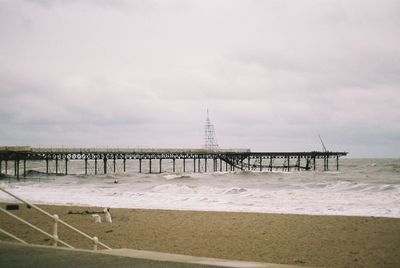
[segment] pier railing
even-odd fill
[[[32,228],[53,240],[53,246],[56,247],[60,244],[69,248],[75,248],[59,238],[58,228],[58,224],[61,224],[72,230],[85,238],[89,239],[93,244],[93,250],[97,250],[99,245],[106,249],[111,249],[110,247],[103,243],[99,241],[99,240],[96,236],[92,237],[69,224],[59,218],[56,214],[52,215],[46,211],[35,205],[25,200],[0,187],[0,191],[1,191],[18,200],[30,207],[35,209],[48,217],[53,220],[53,235],[47,232],[27,221],[0,207],[0,211],[17,220]],[[0,232],[24,244],[28,244],[27,242],[13,234],[10,233],[0,228]]]

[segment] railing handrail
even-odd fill
[[[27,244],[28,244],[27,242],[22,239],[21,239],[10,233],[1,228],[0,227],[0,232],[1,232],[6,235],[20,242],[20,243]]]
[[[48,233],[40,228],[25,220],[13,214],[2,208],[0,208],[0,212],[1,211],[18,220],[41,233],[53,239],[54,237],[54,236]],[[57,241],[66,246],[70,248],[74,248],[74,247],[63,241],[59,239]]]
[[[69,228],[74,231],[83,236],[89,239],[93,242],[95,243],[95,249],[97,248],[97,244],[107,249],[111,249],[110,247],[99,241],[97,237],[92,237],[85,233],[74,227],[62,220],[57,217],[56,222],[58,222]],[[55,220],[55,215],[52,215],[46,211],[35,205],[27,201],[0,187],[0,190],[18,200],[35,209],[54,220]],[[24,223],[29,225],[40,232],[44,232],[46,236],[47,235],[48,235],[53,238],[53,236],[45,232],[39,228],[25,221],[25,222]],[[12,215],[10,216],[17,217],[19,221],[20,220],[24,221],[24,220],[7,211],[3,209],[1,209],[7,212],[8,213]],[[57,239],[57,241],[62,242],[60,243],[65,244],[61,240]]]

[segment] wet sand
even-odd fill
[[[102,214],[102,224],[96,224],[94,218],[89,214],[69,214],[69,212],[77,213],[84,212],[101,212],[103,208],[58,206],[46,206],[41,206],[52,214],[58,214],[62,219],[92,236],[98,236],[101,241],[113,248],[129,248],[219,258],[312,266],[335,267],[400,267],[400,219],[367,217],[323,216],[246,213],[178,211],[168,210],[112,209],[113,223],[106,223]],[[0,227],[19,236],[28,242],[49,245],[53,243],[50,239],[0,212]],[[20,204],[20,209],[11,212],[22,217],[52,233],[52,222],[35,210]],[[92,248],[89,240],[84,240],[74,233],[59,226],[59,237],[75,247]],[[0,240],[12,241],[1,233]]]

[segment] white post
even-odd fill
[[[94,247],[95,252],[97,249],[98,243],[98,239],[95,235],[95,237],[93,237]]]
[[[59,240],[58,235],[58,226],[59,216],[56,214],[53,215],[54,220],[53,233],[53,240],[54,238],[53,246],[56,247],[57,247],[58,241]]]

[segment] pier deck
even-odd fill
[[[339,171],[339,158],[347,155],[347,152],[314,151],[308,152],[253,152],[249,149],[219,149],[215,150],[179,148],[174,149],[138,148],[66,148],[62,147],[54,148],[49,148],[22,146],[17,146],[13,147],[0,147],[0,173],[8,175],[11,164],[14,169],[14,175],[18,178],[22,175],[26,176],[26,161],[44,161],[46,168],[46,173],[49,174],[49,164],[55,162],[56,174],[68,174],[68,161],[82,161],[84,166],[84,174],[89,174],[88,164],[94,162],[94,174],[106,174],[110,171],[109,162],[112,162],[111,168],[111,172],[116,172],[116,162],[122,162],[124,173],[126,170],[126,164],[128,160],[136,160],[138,163],[138,172],[163,173],[162,160],[169,160],[173,172],[177,171],[178,164],[181,172],[210,172],[242,170],[270,171],[277,170],[287,171],[296,170],[316,170],[317,166],[317,160],[323,159],[323,171],[329,170],[329,159],[335,160],[335,169]],[[155,172],[152,162],[157,161],[159,166]],[[59,162],[64,162],[63,170],[59,170]],[[147,171],[143,170],[142,163],[146,161]]]

